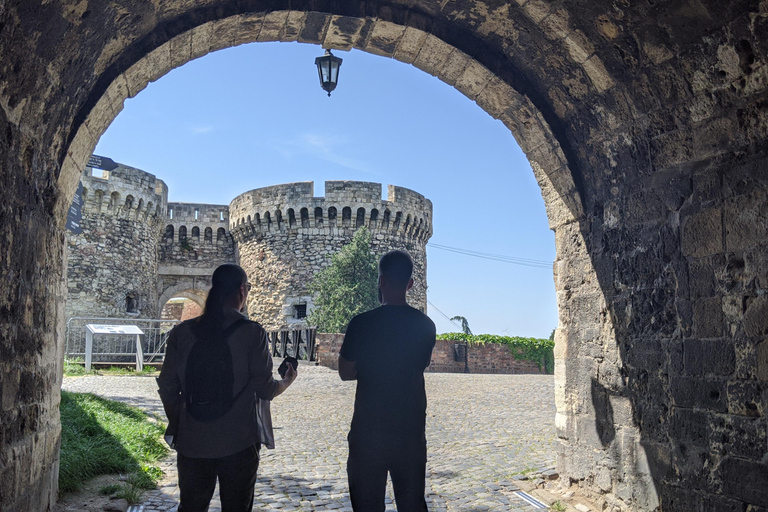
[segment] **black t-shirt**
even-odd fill
[[[367,437],[376,436],[382,439],[401,439],[405,436],[424,436],[426,412],[426,397],[423,372],[430,363],[436,335],[435,325],[425,314],[407,305],[385,305],[354,317],[349,323],[341,349],[340,354],[346,361],[355,362],[357,373],[357,386],[351,436],[359,435]]]

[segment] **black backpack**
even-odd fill
[[[197,340],[193,345],[187,359],[185,375],[185,401],[187,410],[194,419],[201,422],[210,422],[222,416],[230,410],[235,400],[241,395],[245,388],[235,395],[233,393],[234,375],[232,357],[227,340],[238,328],[249,320],[243,318],[236,321],[223,331],[217,339],[208,339],[200,333],[201,329],[193,329]]]

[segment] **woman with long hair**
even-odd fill
[[[296,370],[291,366],[283,379],[275,380],[272,373],[273,365],[266,333],[258,323],[249,320],[242,314],[251,285],[244,270],[235,264],[226,264],[217,268],[212,277],[212,283],[202,316],[181,323],[172,330],[168,340],[166,355],[158,382],[160,396],[170,423],[166,437],[176,450],[180,493],[179,512],[203,512],[207,510],[218,479],[223,512],[251,512],[253,505],[253,495],[261,445],[274,449],[274,442],[269,405],[271,400],[287,389],[296,378]]]

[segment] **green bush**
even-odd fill
[[[375,308],[379,305],[377,295],[377,284],[378,278],[377,259],[370,251],[371,233],[366,227],[361,227],[355,233],[350,243],[346,245],[338,252],[332,255],[330,265],[316,275],[308,288],[315,294],[314,307],[308,318],[310,324],[317,326],[319,332],[344,333],[350,320],[358,314]]]
[[[546,339],[502,336],[489,334],[475,335],[460,333],[445,333],[437,336],[437,339],[459,341],[467,343],[471,345],[482,345],[487,343],[507,345],[516,360],[527,360],[535,363],[548,374],[553,373],[554,367],[554,341]]]
[[[152,464],[167,454],[169,450],[162,441],[163,425],[152,421],[139,409],[92,395],[62,391],[60,410],[62,429],[59,482],[60,492],[76,491],[86,481],[96,476],[106,474],[129,474],[132,485],[143,488],[153,487],[163,472]]]

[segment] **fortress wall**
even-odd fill
[[[66,307],[67,318],[76,316],[95,317],[123,317],[131,315],[149,317],[157,316],[157,244],[167,201],[165,184],[151,174],[125,166],[120,166],[102,177],[92,176],[92,170],[87,167],[81,178],[84,189],[84,201],[81,224],[84,232],[80,234],[67,233],[67,271],[68,293]]]
[[[375,183],[351,181],[325,181],[325,199],[329,202],[347,202],[351,201],[357,203],[374,203],[381,202],[382,192],[382,188],[381,184]]]
[[[161,273],[185,274],[185,269],[214,269],[221,263],[235,263],[235,251],[232,239],[228,229],[229,221],[229,207],[225,205],[197,204],[192,203],[168,203],[168,215],[158,249]]]
[[[251,318],[261,323],[266,329],[275,329],[294,322],[295,304],[307,304],[311,310],[312,300],[308,287],[315,274],[330,265],[330,256],[352,241],[355,229],[340,229],[332,232],[328,230],[308,236],[288,230],[281,231],[262,237],[255,237],[239,243],[240,265],[245,269],[254,288],[248,297],[248,311]],[[426,313],[426,252],[423,243],[416,243],[396,234],[378,232],[373,234],[371,244],[372,252],[378,256],[394,249],[407,250],[414,260],[414,287],[408,293],[408,303]]]
[[[232,217],[230,228],[237,243],[240,264],[247,271],[255,289],[249,297],[249,315],[270,329],[297,322],[296,305],[306,304],[311,311],[312,299],[308,287],[315,274],[330,265],[330,256],[350,242],[356,230],[361,226],[369,227],[372,235],[372,252],[379,256],[392,249],[406,250],[414,258],[414,287],[409,293],[409,303],[426,312],[426,244],[432,232],[432,203],[416,192],[397,187],[390,197],[402,197],[403,201],[381,200],[381,184],[346,181],[330,181],[325,183],[326,197],[312,197],[313,187],[311,182],[288,184],[249,191],[235,199],[230,205]]]

